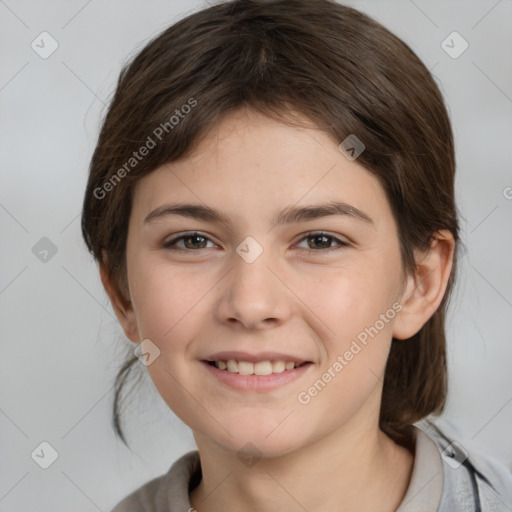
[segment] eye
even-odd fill
[[[180,251],[185,251],[197,249],[202,249],[206,248],[205,245],[209,239],[205,236],[200,233],[196,232],[192,232],[180,236],[163,242],[162,245],[163,248],[175,250]],[[178,242],[182,241],[184,242],[184,248],[177,246]]]
[[[178,251],[190,252],[190,250],[205,249],[208,242],[209,238],[198,232],[190,232],[163,242],[161,247],[168,249]],[[312,243],[308,243],[307,249],[318,252],[319,250],[323,250],[336,249],[336,247],[330,247],[334,241],[340,247],[348,246],[349,244],[327,233],[321,232],[311,232],[301,239],[299,242],[312,240]],[[179,242],[183,242],[184,246],[178,246]]]
[[[330,246],[333,240],[341,247],[350,245],[348,243],[341,240],[327,233],[321,232],[311,232],[301,239],[301,242],[305,240],[312,240],[312,243],[308,243],[308,247],[306,248],[314,251],[318,251],[324,249],[324,251],[330,249],[337,249]]]

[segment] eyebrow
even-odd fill
[[[299,207],[288,206],[280,212],[273,215],[272,220],[273,224],[279,225],[283,225],[321,218],[333,215],[345,215],[372,225],[374,224],[373,220],[365,213],[359,209],[346,203],[333,201],[329,203]],[[186,217],[211,222],[223,223],[229,226],[230,222],[229,218],[220,212],[207,206],[192,204],[167,204],[159,207],[149,213],[144,220],[144,224],[160,218],[173,215]]]

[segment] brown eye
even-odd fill
[[[209,240],[207,237],[199,233],[189,233],[164,242],[161,246],[168,249],[177,250],[191,250],[202,249],[207,248],[206,245]],[[181,247],[177,245],[177,243],[183,241],[184,246]]]
[[[301,241],[308,240],[308,247],[305,249],[316,251],[337,248],[332,246],[333,242],[340,246],[348,246],[349,244],[327,233],[319,232],[314,232],[306,235]]]
[[[170,250],[181,251],[193,251],[208,248],[207,244],[212,241],[201,233],[194,232],[187,233],[163,242],[162,247]],[[324,252],[338,248],[348,246],[349,244],[327,233],[321,232],[308,233],[300,242],[307,241],[307,247],[301,247],[307,250],[319,252]],[[178,245],[182,242],[182,245]]]

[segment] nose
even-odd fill
[[[264,251],[252,262],[250,257],[245,259],[237,253],[233,256],[231,270],[223,281],[216,310],[218,320],[233,327],[248,329],[264,329],[279,326],[287,320],[291,313],[291,303],[290,292],[285,283],[277,261],[271,257],[270,251]]]

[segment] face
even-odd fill
[[[384,370],[404,288],[397,229],[384,192],[377,179],[355,161],[348,161],[328,135],[314,128],[291,127],[249,110],[229,114],[197,147],[190,157],[161,167],[139,181],[135,189],[127,243],[127,271],[135,332],[132,341],[150,339],[144,346],[161,353],[146,367],[161,397],[196,434],[233,453],[250,441],[264,455],[280,455],[302,448],[337,432],[368,428],[377,424]],[[337,211],[314,210],[310,207],[339,203]],[[178,214],[176,205],[197,205]],[[222,362],[241,373],[225,370]],[[218,369],[207,362],[222,361]],[[254,371],[268,375],[243,375]]]

